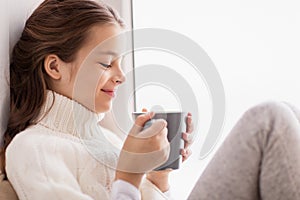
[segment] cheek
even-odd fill
[[[98,78],[98,80],[96,84],[96,85],[95,91],[98,95],[100,91],[101,93],[101,89],[103,89],[108,82],[109,80],[109,78],[108,73],[104,71]]]
[[[98,94],[98,90],[106,76],[105,75],[105,71],[98,67],[98,68],[94,66],[82,66],[78,71],[74,80],[73,96],[75,100],[76,100],[83,105],[89,109],[94,111],[96,106],[95,105],[95,98]]]

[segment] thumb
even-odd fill
[[[154,112],[150,112],[148,113],[142,114],[137,117],[135,121],[135,125],[143,127],[146,121],[150,120],[155,114]]]
[[[151,137],[160,133],[167,127],[167,122],[163,119],[158,119],[153,122],[153,123],[149,128],[145,129],[138,134],[138,137],[141,138],[146,138]],[[165,135],[167,133],[166,131]]]
[[[133,126],[132,129],[131,129],[129,134],[134,135],[136,135],[142,130],[145,123],[152,118],[155,114],[154,112],[150,112],[148,113],[142,114],[137,117]]]

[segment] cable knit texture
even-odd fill
[[[99,126],[98,122],[103,118],[103,114],[98,115],[90,111],[78,103],[68,98],[48,90],[47,99],[41,111],[38,123],[28,128],[16,136],[8,147],[6,154],[6,170],[9,179],[21,200],[38,200],[69,199],[76,200],[109,199],[119,153],[122,143],[117,136],[106,129]],[[165,195],[158,190],[155,186],[145,182],[142,186],[142,199],[153,199],[153,195],[158,199],[167,199]]]

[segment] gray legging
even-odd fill
[[[300,125],[299,121],[300,117],[300,111],[290,105],[283,103],[269,102],[257,106],[247,111],[235,126],[213,158],[201,176],[190,194],[189,199],[220,200],[295,200],[300,199]]]

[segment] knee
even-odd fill
[[[258,115],[262,115],[265,117],[269,116],[271,117],[280,116],[283,114],[291,114],[291,110],[290,109],[285,103],[281,102],[271,101],[267,101],[269,102],[264,102],[255,106],[251,108],[245,112],[245,115],[254,115],[254,116]]]
[[[265,102],[257,105],[251,108],[247,111],[245,113],[243,117],[244,119],[245,120],[249,122],[254,121],[260,124],[264,124],[268,126],[273,126],[275,123],[286,124],[298,122],[298,120],[293,110],[286,103],[273,101],[268,101],[270,102]]]
[[[260,152],[263,146],[264,146],[270,142],[273,142],[280,138],[285,140],[288,138],[294,138],[295,133],[299,133],[300,129],[299,122],[294,113],[287,104],[280,102],[264,102],[253,107],[246,111],[235,126],[232,131],[232,137],[241,139],[237,141],[244,141],[253,148]]]

